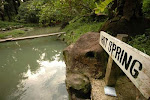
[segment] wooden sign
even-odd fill
[[[150,98],[150,56],[149,56],[138,50],[125,43],[114,37],[102,31],[100,33],[100,41],[99,39],[100,44],[104,49],[112,58],[116,63],[123,71],[134,84],[139,90],[143,95],[146,99]]]

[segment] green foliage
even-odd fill
[[[18,14],[16,18],[16,19],[18,22],[29,23],[38,23],[39,18],[38,14],[40,10],[37,6],[37,5],[33,3],[36,3],[32,1],[29,1],[22,3],[20,7],[19,8]]]
[[[3,28],[15,26],[22,25],[21,23],[13,22],[4,21],[0,21],[0,28]]]
[[[16,16],[18,12],[18,7],[20,6],[20,2],[22,1],[18,0],[17,1],[15,0],[0,0],[0,16],[2,20],[6,20],[13,21],[15,16]]]
[[[18,20],[21,22],[39,22],[41,25],[45,26],[54,25],[65,22],[68,22],[74,18],[74,17],[78,16],[91,15],[89,14],[93,13],[93,9],[95,8],[95,0],[33,0],[26,2],[22,4],[19,8],[19,13],[17,17],[17,21]]]
[[[150,29],[149,30],[147,30],[147,32],[148,34],[138,35],[132,38],[132,40],[131,41],[129,41],[129,43],[130,45],[138,49],[141,51],[147,54],[150,55]],[[148,35],[149,34],[149,35]]]
[[[66,20],[68,14],[63,14],[61,11],[61,7],[60,2],[53,1],[52,3],[47,3],[43,5],[41,10],[39,14],[39,23],[46,26],[56,24],[63,20]]]
[[[67,25],[65,29],[62,30],[65,31],[67,34],[62,37],[62,39],[63,37],[68,44],[69,44],[73,43],[77,41],[77,38],[78,40],[80,36],[88,32],[98,32],[98,31],[103,24],[105,22],[88,21],[90,22],[86,21],[87,19],[88,18],[83,18],[85,17],[81,18],[74,22],[75,21],[71,21],[68,26]]]
[[[15,37],[16,37],[20,34],[26,33],[22,30],[13,30],[13,31],[2,33],[0,33],[0,38],[7,38],[8,36]]]
[[[143,0],[143,6],[142,10],[143,8],[143,12],[146,16],[150,17],[150,0]]]
[[[16,22],[15,22],[1,21],[0,19],[0,28],[6,28],[10,27],[23,25],[25,27],[38,27],[38,25],[36,24],[30,24],[32,23],[24,24]]]
[[[108,6],[113,0],[106,0],[104,1],[102,3],[102,1],[98,4],[96,3],[95,13],[97,14],[102,13],[105,11]]]
[[[51,23],[54,24],[52,23],[56,24],[60,22],[67,22],[74,18],[74,17],[79,16],[87,15],[87,14],[92,12],[92,8],[93,10],[95,6],[94,4],[95,0],[60,0],[62,1],[58,0],[54,0],[56,1],[51,1],[51,3],[45,3],[42,8],[39,15],[40,17],[40,21],[39,19],[40,24],[44,24],[47,25]]]
[[[145,34],[141,35],[136,35],[138,36],[133,37],[131,41],[129,41],[129,44],[143,52],[149,55],[150,55],[150,28],[146,30]],[[150,17],[150,0],[143,0],[143,7],[142,7],[144,15],[147,17]]]

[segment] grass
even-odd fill
[[[42,28],[44,27],[39,27],[39,25],[35,24],[25,24],[14,22],[0,21],[0,28],[6,28],[14,26],[19,26],[23,25],[25,27],[20,29],[16,29],[5,31],[1,31],[0,34],[0,39],[8,38],[13,37],[18,37],[29,36],[42,34],[46,34],[51,33],[58,32],[60,31],[60,27],[48,27]]]
[[[70,44],[76,42],[79,38],[80,36],[88,32],[98,32],[98,31],[103,24],[104,22],[105,21],[101,22],[83,22],[79,20],[80,21],[72,22],[74,23],[69,23],[69,25],[65,27],[66,28],[62,30],[66,32],[66,34],[65,34],[60,38],[63,38],[67,44]]]
[[[0,28],[4,28],[14,26],[23,25],[21,23],[13,22],[1,21],[0,22]]]
[[[36,27],[32,28],[30,31],[24,32],[26,33],[21,36],[29,36],[36,35],[47,34],[51,33],[60,32],[60,27]]]
[[[14,22],[2,21],[0,21],[0,29],[6,28],[14,26],[24,26],[24,28],[15,29],[11,30],[4,31],[0,31],[0,39],[8,38],[13,37],[17,37],[30,36],[44,34],[59,32],[60,31],[60,27],[59,26],[53,27],[39,27],[39,25],[35,24],[26,24]]]
[[[0,28],[5,28],[14,26],[18,26],[22,25],[26,27],[38,27],[40,25],[36,24],[26,24],[15,22],[1,21],[0,19]]]
[[[25,33],[25,31],[21,30],[13,30],[8,32],[2,33],[0,35],[1,40],[2,39],[10,37],[16,37],[20,35]]]
[[[3,39],[13,37],[20,37],[31,36],[36,35],[47,34],[51,33],[60,32],[60,27],[24,27],[26,28],[15,29],[13,30],[0,33],[0,39]]]
[[[129,44],[135,48],[136,48],[141,51],[149,55],[150,55],[150,28],[146,30],[145,34],[141,35],[138,35],[134,37],[132,37],[132,40],[128,42]]]

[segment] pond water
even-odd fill
[[[0,100],[68,100],[68,94],[66,90],[65,79],[65,64],[63,60],[62,54],[62,50],[67,46],[65,43],[58,40],[57,41],[55,36],[51,37],[47,37],[28,40],[9,42],[4,43],[0,43]]]

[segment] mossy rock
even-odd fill
[[[80,98],[90,98],[91,86],[90,82],[88,78],[81,74],[77,74],[76,72],[76,74],[72,73],[68,73],[70,74],[67,74],[66,83],[67,89],[69,93],[71,98],[72,98],[72,97],[74,93],[75,97]]]

